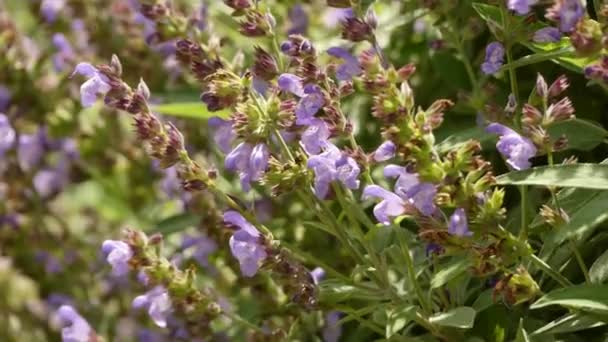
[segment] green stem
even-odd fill
[[[264,330],[250,322],[246,320],[239,315],[238,314],[226,311],[222,311],[222,314],[227,317],[243,326],[262,334],[267,334]]]
[[[526,241],[528,237],[527,216],[527,185],[522,185],[518,187],[520,191],[521,219],[521,223],[519,237],[521,241]]]
[[[564,48],[558,49],[543,53],[538,53],[526,56],[514,61],[510,62],[506,65],[502,66],[499,70],[499,72],[512,69],[516,69],[521,67],[538,63],[569,55],[575,51],[570,47]]]
[[[406,266],[408,275],[408,279],[412,288],[414,288],[416,295],[424,313],[428,316],[432,313],[432,308],[416,277],[415,269],[414,265],[413,260],[410,254],[410,249],[406,238],[401,230],[401,228],[394,226],[401,250],[406,262]]]
[[[582,256],[579,251],[574,240],[571,237],[569,240],[570,247],[572,250],[576,260],[579,265],[587,283],[591,283],[591,277],[590,279],[589,271],[583,260]]]

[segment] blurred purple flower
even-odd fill
[[[402,215],[405,211],[406,202],[401,197],[396,194],[376,185],[367,185],[363,192],[362,199],[365,200],[372,198],[382,199],[374,208],[373,212],[377,220],[385,225],[390,225],[391,221],[391,218]]]
[[[328,144],[328,140],[330,136],[330,132],[328,126],[323,120],[319,119],[313,118],[310,124],[306,130],[302,133],[301,138],[301,144],[305,151],[310,155],[316,155]]]
[[[562,32],[569,32],[573,31],[576,27],[577,23],[584,17],[585,13],[585,8],[580,0],[560,0],[558,3],[558,8],[556,16],[559,20],[559,27]]]
[[[35,254],[35,259],[39,264],[43,264],[44,266],[45,273],[50,274],[54,274],[62,272],[64,269],[61,263],[58,258],[46,251],[39,250]]]
[[[236,211],[228,211],[224,213],[224,222],[238,228],[231,237],[229,243],[232,255],[239,261],[242,274],[246,277],[253,277],[257,272],[262,261],[267,258],[267,253],[265,247],[261,242],[261,236],[257,229]]]
[[[208,267],[209,265],[208,256],[212,253],[217,250],[217,244],[212,240],[206,236],[203,235],[199,236],[191,236],[187,235],[183,238],[181,247],[185,250],[193,248],[192,258],[202,267]]]
[[[434,185],[429,183],[420,182],[417,174],[407,172],[406,168],[395,165],[387,165],[384,169],[384,176],[391,178],[398,178],[394,188],[396,194],[410,203],[424,215],[429,216],[433,214],[436,210],[436,206],[434,203],[434,198],[437,191]]]
[[[287,73],[279,75],[278,81],[278,85],[280,90],[282,91],[291,93],[296,96],[301,97],[305,96],[304,89],[302,83],[302,79],[295,75]]]
[[[360,171],[359,167],[354,159],[345,155],[333,144],[327,142],[324,152],[318,155],[314,155],[310,157],[307,164],[308,168],[314,169],[315,177],[314,183],[315,195],[320,199],[324,199],[327,195],[329,191],[329,186],[332,181],[339,180],[347,187],[351,189],[355,189],[359,187],[359,182],[358,178]]]
[[[52,38],[53,45],[57,51],[52,57],[55,70],[59,72],[63,71],[69,62],[74,59],[75,55],[71,45],[63,33],[55,33]]]
[[[509,9],[514,11],[520,15],[524,15],[530,12],[531,10],[531,6],[537,3],[539,1],[537,0],[508,0],[507,3],[508,3],[508,7]]]
[[[60,321],[63,327],[61,332],[63,342],[87,342],[91,341],[91,336],[93,332],[88,323],[72,306],[64,305],[57,310],[56,314]]]
[[[44,154],[46,137],[46,131],[42,128],[33,134],[23,134],[19,136],[19,141],[17,149],[18,161],[21,168],[25,171],[31,171],[39,164]]]
[[[304,86],[302,84],[302,79],[297,76],[292,74],[285,73],[279,76],[278,83],[279,88],[283,91],[289,92],[298,97],[301,97],[296,107],[296,124],[301,125],[310,125],[313,121],[314,115],[322,108],[325,103],[325,99],[321,90],[318,86],[311,84]]]
[[[40,11],[47,22],[51,23],[55,21],[60,11],[62,11],[66,4],[66,0],[43,0],[40,7]]]
[[[314,285],[318,285],[321,280],[325,277],[325,271],[324,269],[320,267],[317,267],[311,271],[310,274],[313,280]]]
[[[5,114],[0,113],[0,159],[4,154],[5,152],[14,146],[16,138],[16,134],[8,118]]]
[[[7,110],[11,100],[12,95],[10,90],[6,87],[2,85],[0,85],[0,112],[4,112]]]
[[[346,49],[339,47],[332,47],[327,50],[329,55],[343,60],[345,62],[338,66],[336,72],[336,76],[338,80],[343,81],[349,81],[354,77],[359,75],[362,71],[362,70],[356,57],[349,53]]]
[[[359,188],[360,182],[358,179],[360,173],[360,169],[358,165],[354,159],[343,154],[336,160],[335,165],[337,173],[337,179],[341,181],[346,187],[352,190]]]
[[[249,143],[243,142],[238,145],[226,156],[225,163],[225,168],[230,171],[238,171],[241,182],[241,185],[244,191],[250,191],[250,181],[256,181],[262,178],[264,172],[268,166],[270,154],[267,145],[263,143],[260,143],[253,146]]]
[[[546,27],[541,29],[540,29],[534,33],[533,37],[533,41],[537,43],[544,43],[559,42],[561,38],[561,35],[560,30],[554,27]]]
[[[484,74],[488,75],[496,73],[504,63],[504,56],[505,52],[504,48],[502,44],[498,42],[491,42],[486,48],[486,54],[484,62],[482,64],[481,68]]]
[[[96,101],[98,95],[104,95],[111,90],[108,78],[97,70],[95,67],[88,63],[79,63],[76,67],[73,75],[77,73],[82,75],[88,78],[88,80],[82,84],[80,89],[81,95],[81,102],[83,107],[91,107]]]
[[[263,96],[266,96],[267,92],[270,87],[270,83],[267,81],[259,77],[254,76],[252,82],[252,86],[254,90],[258,93]]]
[[[231,145],[235,137],[235,134],[232,128],[232,124],[229,120],[225,120],[218,117],[213,117],[208,120],[209,127],[213,129],[213,137],[215,142],[219,147],[221,151],[225,153],[229,153],[231,149]]]
[[[290,8],[288,15],[291,23],[291,27],[286,31],[289,35],[293,34],[297,34],[304,35],[308,28],[309,22],[309,18],[302,4],[297,4]]]
[[[144,328],[142,328],[137,331],[137,341],[140,342],[163,342],[167,341],[167,340],[164,335],[158,332],[148,329]]]
[[[387,140],[379,146],[373,154],[373,159],[377,162],[382,162],[390,159],[394,157],[396,152],[396,146],[392,141],[388,140]]]
[[[433,254],[439,254],[443,253],[444,249],[441,245],[434,243],[429,243],[426,245],[425,252],[426,256],[428,257]]]
[[[349,18],[353,18],[355,15],[353,8],[328,8],[323,17],[323,21],[328,28],[334,28],[342,23],[345,19]]]
[[[129,272],[129,261],[133,255],[133,251],[131,249],[129,245],[122,241],[116,240],[105,240],[102,245],[102,251],[105,256],[107,261],[112,267],[112,271],[113,275],[119,277],[125,275]]]
[[[39,170],[35,175],[33,179],[33,184],[36,191],[42,198],[46,198],[55,193],[59,191],[66,185],[68,181],[67,168],[60,166],[51,170],[50,168]]]
[[[164,287],[158,286],[142,295],[135,297],[132,303],[132,307],[137,310],[147,309],[150,317],[157,326],[164,328],[167,326],[167,320],[172,311],[171,300],[167,291]]]
[[[342,329],[340,324],[338,323],[342,315],[337,311],[331,311],[326,314],[325,319],[325,325],[322,332],[324,342],[338,342],[342,333]]]
[[[529,139],[522,136],[506,126],[496,123],[491,123],[486,129],[487,132],[501,135],[496,146],[499,152],[507,159],[507,163],[515,170],[521,170],[531,168],[531,163],[529,159],[535,156],[537,152],[535,145]]]
[[[449,221],[448,232],[452,235],[462,237],[470,236],[473,234],[468,228],[468,223],[466,214],[464,208],[457,208],[451,216]]]

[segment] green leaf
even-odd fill
[[[496,6],[480,3],[473,3],[472,5],[475,10],[480,16],[484,20],[487,22],[491,22],[495,25],[501,27],[501,9]]]
[[[458,258],[450,263],[435,274],[433,276],[431,280],[431,288],[436,288],[440,287],[444,285],[449,281],[462,274],[469,268],[471,264],[469,259],[463,258]]]
[[[215,116],[226,118],[229,116],[229,112],[224,110],[220,111],[212,112],[207,110],[206,106],[201,102],[182,102],[178,103],[172,103],[157,105],[152,108],[153,111],[166,115],[179,117],[205,120]]]
[[[397,308],[386,313],[388,317],[386,324],[386,338],[389,338],[396,334],[404,328],[407,323],[411,318],[410,317],[414,314],[416,310],[416,306],[406,306],[408,307]]]
[[[571,164],[567,165],[545,166],[519,171],[515,171],[507,173],[497,177],[497,184],[502,185],[527,185],[548,186],[571,187],[608,190],[608,165],[604,164]]]
[[[606,250],[593,264],[589,270],[589,275],[592,283],[603,283],[608,277],[608,250]]]
[[[588,285],[583,285],[561,288],[551,292],[545,295],[531,305],[531,309],[538,309],[553,305],[560,305],[572,309],[576,309],[594,312],[597,313],[608,314],[608,285],[586,284]]]
[[[524,318],[520,319],[519,325],[516,336],[515,341],[516,342],[529,342],[530,340],[527,333],[524,328],[523,323],[523,319]]]
[[[589,329],[601,326],[608,324],[591,314],[578,312],[572,314],[568,314],[547,324],[530,334],[532,336],[547,334],[554,334],[571,332]]]
[[[608,131],[592,122],[580,119],[575,119],[554,123],[548,127],[548,132],[553,139],[557,139],[563,135],[565,135],[568,140],[568,148],[571,149],[582,150],[586,151],[594,148],[603,142],[608,136]]]
[[[444,140],[437,145],[437,150],[441,153],[445,153],[451,150],[456,148],[472,139],[480,142],[483,148],[487,147],[491,143],[495,141],[496,139],[495,135],[486,133],[482,128],[476,127],[460,130],[456,133],[449,136]]]
[[[475,301],[472,305],[472,307],[477,311],[475,312],[480,312],[488,308],[494,304],[493,298],[492,293],[493,295],[493,289],[488,289],[479,294],[479,295]]]
[[[473,327],[475,319],[476,312],[473,308],[469,307],[459,307],[444,313],[440,313],[429,318],[429,321],[434,324],[441,326],[453,327],[467,329]]]
[[[166,218],[159,222],[149,233],[160,233],[165,237],[174,233],[180,232],[189,228],[197,225],[200,221],[200,217],[192,214],[187,213],[183,213]]]

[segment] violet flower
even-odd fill
[[[172,311],[171,300],[167,291],[163,286],[158,286],[142,295],[135,297],[132,303],[132,307],[137,310],[143,309],[147,309],[150,317],[156,325],[162,328],[167,327],[167,320]]]
[[[507,163],[515,170],[521,170],[531,168],[531,163],[529,159],[535,156],[537,152],[535,145],[529,139],[522,136],[506,126],[496,123],[491,123],[486,129],[487,132],[501,135],[496,146],[499,152],[507,159]]]
[[[44,144],[46,139],[46,131],[43,129],[39,129],[37,133],[31,134],[24,134],[20,135],[17,149],[18,161],[21,168],[25,171],[31,171],[38,165],[43,157],[45,148]]]
[[[425,182],[420,182],[417,174],[407,172],[406,168],[395,165],[387,165],[384,169],[384,177],[397,178],[394,189],[396,194],[411,204],[424,215],[431,216],[437,210],[434,200],[437,190],[433,184]]]
[[[67,170],[64,166],[60,166],[54,169],[46,168],[48,169],[43,169],[37,172],[33,179],[33,184],[36,191],[42,198],[46,198],[53,194],[58,192],[67,184],[68,180]]]
[[[285,73],[279,76],[278,83],[279,88],[283,91],[289,92],[298,97],[301,97],[296,107],[296,124],[301,125],[308,125],[312,124],[315,114],[325,105],[325,99],[320,87],[310,84],[303,86],[302,79],[295,75]]]
[[[339,322],[341,318],[340,312],[336,311],[331,311],[326,314],[325,319],[325,325],[322,331],[323,341],[326,342],[338,342],[342,333],[342,328]]]
[[[367,185],[363,192],[362,199],[365,200],[372,198],[377,198],[382,200],[375,206],[373,211],[374,215],[378,221],[385,225],[390,225],[391,221],[391,218],[402,215],[405,211],[406,203],[400,196],[377,185]]]
[[[304,35],[308,29],[309,21],[309,17],[302,4],[295,4],[289,11],[288,16],[292,25],[287,31],[288,35],[297,34]]]
[[[5,114],[0,113],[0,157],[2,157],[6,151],[13,147],[15,143],[16,139],[16,134],[8,118]]]
[[[534,33],[533,37],[533,41],[537,43],[546,43],[559,42],[561,38],[561,35],[560,30],[554,27],[546,27],[541,29],[540,29]]]
[[[260,143],[253,146],[249,143],[243,142],[238,145],[226,156],[225,163],[225,168],[230,171],[234,171],[238,172],[242,187],[245,192],[249,191],[251,187],[250,183],[261,179],[266,169],[268,168],[270,155],[267,145],[264,143]]]
[[[10,90],[6,86],[0,85],[0,113],[5,111],[7,110],[11,100],[12,94]]]
[[[327,146],[330,135],[329,127],[327,125],[323,120],[315,118],[311,120],[311,123],[306,130],[302,133],[301,138],[301,144],[305,151],[310,155],[315,155],[319,153],[323,148]]]
[[[108,77],[102,74],[99,70],[89,63],[78,63],[72,76],[77,73],[82,75],[88,78],[88,80],[82,84],[80,89],[81,95],[81,102],[83,107],[91,107],[96,101],[98,95],[104,95],[111,90]]]
[[[323,17],[323,21],[326,26],[330,28],[334,28],[340,25],[346,19],[355,17],[354,9],[350,8],[328,8]]]
[[[105,240],[102,245],[102,251],[106,257],[107,262],[112,266],[112,274],[118,277],[125,275],[129,272],[129,261],[133,255],[133,251],[131,249],[129,245],[122,241],[116,240]]]
[[[509,9],[515,11],[517,14],[522,15],[528,14],[531,10],[531,6],[536,4],[539,0],[508,0],[507,3]]]
[[[57,311],[56,313],[63,327],[61,334],[63,342],[87,342],[91,341],[91,336],[93,332],[87,321],[81,316],[78,313],[72,306],[66,305],[62,305]]]
[[[486,48],[486,54],[485,59],[483,64],[482,62],[481,68],[484,74],[488,75],[496,73],[504,63],[504,56],[505,52],[504,48],[502,44],[498,42],[491,42]]]
[[[229,243],[232,255],[238,260],[242,274],[246,277],[253,277],[257,272],[261,264],[267,256],[267,253],[260,234],[258,230],[236,211],[228,211],[224,213],[224,222],[239,229],[231,236]]]
[[[336,73],[336,78],[341,81],[347,81],[352,80],[352,78],[361,74],[362,70],[356,57],[351,54],[345,49],[338,47],[333,47],[327,50],[329,55],[343,60],[345,62],[338,66]]]
[[[317,285],[318,285],[321,280],[325,277],[325,271],[324,269],[320,267],[317,267],[311,271],[310,274],[314,284]]]
[[[60,72],[64,70],[68,62],[74,58],[75,56],[72,46],[65,36],[61,33],[55,33],[52,38],[53,45],[58,50],[53,56],[53,61],[54,67],[57,72]]]
[[[314,155],[310,157],[307,163],[308,168],[312,168],[315,174],[314,187],[315,194],[319,199],[323,199],[328,195],[330,183],[338,179],[347,187],[351,189],[356,189],[360,186],[358,178],[360,169],[355,160],[345,155],[333,144],[327,143],[324,152],[318,155]]]
[[[449,221],[448,232],[452,235],[461,237],[465,237],[470,236],[473,234],[468,228],[468,223],[466,213],[463,208],[457,208],[451,216]]]
[[[51,23],[56,20],[59,13],[64,8],[66,4],[66,0],[43,0],[41,4],[40,9],[41,13],[47,22]]]
[[[585,13],[585,8],[580,0],[561,0],[558,5],[557,17],[559,18],[559,27],[562,32],[569,32],[573,31],[576,27],[577,23],[584,17]]]
[[[229,120],[225,120],[218,117],[211,117],[208,121],[208,126],[214,130],[213,134],[213,138],[215,142],[219,147],[221,151],[225,153],[229,153],[231,149],[231,145],[235,137],[235,134],[232,128],[232,124]]]
[[[377,162],[382,162],[390,159],[394,157],[396,152],[396,146],[392,141],[388,140],[387,140],[379,146],[373,154],[373,159]]]
[[[181,248],[184,250],[193,248],[192,257],[201,267],[209,267],[208,256],[217,250],[217,244],[206,236],[193,236],[185,235],[182,241]]]

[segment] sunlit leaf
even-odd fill
[[[520,171],[514,171],[497,177],[497,184],[502,185],[525,185],[548,186],[571,187],[608,190],[608,165],[600,164],[567,164],[569,165],[543,166]]]

